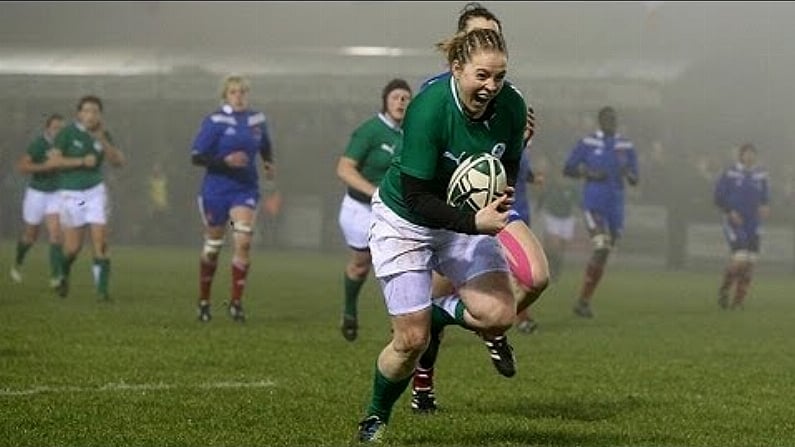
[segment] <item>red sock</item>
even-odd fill
[[[720,287],[719,291],[721,296],[727,296],[732,285],[738,277],[738,269],[733,265],[729,265],[726,269],[724,273],[723,281]]]
[[[239,301],[242,296],[246,281],[249,266],[250,265],[232,261],[232,284],[231,301]]]
[[[418,390],[429,390],[433,388],[433,368],[425,369],[418,366],[415,370],[413,378],[413,389]]]
[[[745,265],[740,268],[737,273],[737,283],[734,300],[734,305],[742,305],[749,289],[752,277],[752,267],[749,263],[749,265]]]
[[[591,299],[593,293],[603,274],[604,266],[591,262],[589,262],[586,268],[585,277],[584,277],[581,291],[580,298],[587,301]]]
[[[217,260],[206,260],[202,257],[200,260],[200,276],[199,280],[200,296],[200,300],[209,301],[210,297],[210,292],[213,279],[217,266]]]

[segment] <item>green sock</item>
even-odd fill
[[[360,290],[366,279],[367,278],[359,279],[350,279],[346,273],[344,277],[345,300],[344,307],[344,314],[353,317],[357,317],[357,311],[358,297]]]
[[[458,324],[453,316],[452,316],[439,306],[433,305],[431,307],[432,313],[431,328],[432,332],[437,332],[444,328],[445,326]]]
[[[456,324],[466,329],[473,330],[466,322],[464,318],[464,314],[466,307],[463,301],[459,298],[455,306],[455,316],[454,314],[455,324]]]
[[[106,258],[102,259],[94,258],[94,266],[95,271],[98,271],[96,275],[96,288],[98,293],[103,296],[108,296],[108,288],[110,269],[110,260]]]
[[[24,241],[18,241],[16,252],[16,265],[21,266],[27,253],[32,246],[32,244],[23,242]]]
[[[395,383],[383,376],[376,363],[372,399],[367,412],[368,416],[377,415],[384,423],[388,423],[392,409],[395,403],[406,389],[413,375],[412,373],[407,377],[396,382]]]
[[[63,257],[62,246],[59,244],[50,244],[49,255],[49,259],[51,271],[51,278],[59,278],[62,274]]]
[[[63,255],[62,257],[61,272],[64,278],[68,278],[70,274],[71,267],[76,258],[74,255],[69,256]]]

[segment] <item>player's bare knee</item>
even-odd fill
[[[393,333],[393,349],[402,357],[408,359],[415,359],[420,357],[427,347],[430,339],[428,328],[419,328],[419,327]]]
[[[204,244],[202,252],[202,257],[207,260],[212,261],[217,259],[224,244],[224,241],[221,237],[220,239],[206,238]]]
[[[592,254],[591,258],[591,262],[597,265],[603,266],[606,264],[610,251],[610,246],[608,245],[607,247],[595,248]]]
[[[480,308],[477,313],[470,312],[470,315],[479,322],[481,327],[488,331],[493,331],[500,332],[506,330],[511,327],[515,316],[515,307],[510,305],[493,305]]]
[[[371,263],[362,263],[354,261],[351,261],[348,266],[348,273],[349,277],[357,279],[363,279],[369,274]]]
[[[238,255],[245,255],[247,258],[247,253],[250,251],[253,234],[253,228],[250,222],[238,221],[234,221],[232,224],[233,234],[235,246],[235,250]]]

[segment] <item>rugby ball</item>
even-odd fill
[[[460,209],[469,209],[477,211],[483,208],[503,194],[507,184],[507,177],[504,167],[498,158],[488,153],[482,153],[469,156],[461,162],[453,173],[448,184],[446,201],[450,205]]]

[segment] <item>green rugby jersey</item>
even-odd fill
[[[542,202],[542,208],[548,212],[551,216],[562,218],[570,217],[572,215],[580,197],[578,185],[568,180],[557,180],[546,185],[539,200]]]
[[[382,112],[361,124],[353,133],[344,154],[347,157],[357,161],[357,166],[360,173],[366,180],[375,185],[379,184],[392,161],[393,156],[400,146],[402,139],[402,130]],[[369,202],[370,198],[360,191],[348,188],[348,194],[360,201]]]
[[[52,192],[58,189],[58,172],[54,171],[32,173],[28,186],[36,190],[44,192]],[[34,164],[43,164],[47,159],[47,153],[52,147],[52,141],[50,141],[43,135],[41,135],[31,142],[26,151]]]
[[[446,190],[453,171],[469,155],[487,152],[504,160],[509,160],[518,164],[523,146],[523,134],[526,124],[526,107],[524,99],[517,89],[506,82],[489,107],[491,112],[488,119],[475,121],[467,117],[459,101],[454,79],[451,75],[448,82],[436,82],[425,88],[410,103],[403,122],[404,137],[402,146],[380,185],[379,194],[384,203],[397,214],[416,225],[430,226],[423,218],[410,213],[404,200],[401,182],[401,172],[420,179],[433,181],[435,196],[446,202]]]
[[[100,184],[103,180],[101,166],[104,159],[104,151],[101,143],[93,138],[79,122],[74,122],[60,131],[55,139],[54,146],[61,150],[64,157],[80,158],[93,153],[98,160],[94,167],[67,168],[59,172],[58,183],[60,189],[73,190],[84,190]],[[111,137],[106,131],[105,136],[112,143]]]

